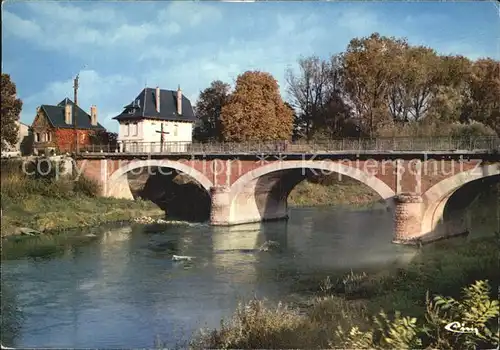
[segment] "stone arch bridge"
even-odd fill
[[[437,229],[448,200],[459,188],[471,182],[500,174],[500,155],[491,151],[391,152],[337,152],[301,154],[296,153],[236,154],[172,154],[83,153],[76,160],[77,171],[100,182],[103,196],[133,199],[127,178],[127,172],[158,168],[170,168],[188,175],[209,193],[211,198],[210,220],[212,225],[231,225],[275,219],[288,218],[287,198],[293,187],[304,179],[307,171],[318,174],[337,173],[357,180],[373,189],[386,202],[394,216],[394,243],[408,243],[417,240],[430,240],[458,233],[449,228]]]

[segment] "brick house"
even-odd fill
[[[101,131],[105,131],[105,128],[97,122],[97,110],[96,106],[91,106],[90,111],[90,115],[68,98],[66,98],[55,106],[53,105],[42,105],[37,108],[37,113],[32,125],[34,140],[33,148],[36,153],[44,152],[53,150],[59,152],[72,152],[75,148],[75,130],[78,135],[78,142],[79,148],[87,146],[91,144],[91,135]],[[74,126],[75,119],[76,114],[76,131]]]

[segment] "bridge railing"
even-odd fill
[[[478,137],[455,138],[451,137],[432,137],[418,138],[400,137],[378,138],[356,138],[334,139],[314,142],[300,141],[293,142],[287,141],[239,142],[241,143],[231,142],[214,143],[184,142],[142,142],[122,141],[115,145],[91,145],[80,147],[78,151],[86,153],[120,153],[143,154],[190,154],[194,153],[211,154],[249,154],[272,153],[318,153],[341,152],[387,152],[460,151],[500,151],[500,138],[496,136],[482,136]]]

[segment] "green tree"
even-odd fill
[[[18,140],[19,126],[18,124],[22,107],[22,101],[16,97],[16,86],[14,82],[12,82],[9,74],[2,73],[1,78],[1,147],[2,151],[16,144]]]
[[[237,77],[235,90],[231,95],[227,104],[222,107],[221,118],[222,134],[224,141],[253,141],[286,140],[292,136],[293,124],[293,113],[290,108],[285,105],[280,95],[278,83],[271,74],[265,72],[255,71],[247,71]]]
[[[195,107],[195,111],[199,122],[194,132],[194,138],[199,141],[217,140],[220,141],[222,137],[220,119],[222,108],[227,102],[230,94],[230,85],[218,80],[212,82],[210,86],[201,92]]]
[[[91,144],[105,146],[114,147],[117,145],[117,141],[118,135],[117,133],[110,132],[106,130],[100,130],[90,134],[90,140]]]
[[[458,122],[459,120],[467,92],[467,83],[471,68],[471,61],[463,56],[441,56],[439,65],[440,73],[440,81],[437,85],[437,89],[428,112],[430,118],[434,121],[447,124]]]
[[[389,89],[389,110],[392,117],[393,121],[407,123],[411,121],[420,121],[426,116],[430,109],[434,98],[438,92],[439,88],[442,83],[442,71],[440,63],[440,58],[433,49],[421,46],[408,46],[401,49],[398,56],[395,56],[391,67],[395,75]]]

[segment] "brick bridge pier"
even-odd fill
[[[343,152],[307,154],[180,154],[82,153],[76,161],[76,171],[96,180],[100,183],[103,196],[133,199],[127,177],[127,172],[161,168],[167,168],[182,172],[198,182],[211,195],[211,225],[231,225],[275,219],[288,218],[287,198],[293,187],[306,178],[307,171],[319,174],[335,173],[355,179],[373,189],[387,204],[394,218],[394,243],[411,243],[417,240],[432,240],[459,233],[464,228],[454,224],[439,225],[448,199],[462,186],[471,182],[500,174],[500,156],[494,152],[457,151],[441,152]]]

